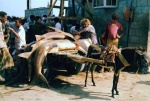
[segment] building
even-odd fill
[[[149,14],[150,4],[150,0],[93,0],[93,2],[90,2],[90,8],[93,14],[93,25],[95,26],[97,33],[98,37],[99,36],[101,31],[105,26],[107,22],[111,20],[111,14],[115,12],[119,14],[120,17],[119,22],[122,24],[125,31],[124,35],[120,40],[119,46],[126,47],[138,47],[140,46],[147,49],[148,53],[150,50],[150,36],[149,29],[150,31],[149,22],[150,15]],[[130,18],[132,19],[129,19]]]
[[[149,13],[150,5],[150,0],[74,0],[74,2],[72,2],[72,0],[68,0],[69,2],[69,7],[74,7],[74,9],[68,9],[67,13],[66,11],[66,16],[71,16],[73,15],[74,17],[91,17],[92,19],[92,23],[96,30],[98,36],[100,36],[101,32],[101,30],[103,30],[107,22],[111,20],[111,14],[114,13],[118,13],[120,17],[118,21],[122,24],[125,32],[121,39],[120,38],[119,46],[122,47],[138,47],[140,46],[146,49],[147,49],[148,53],[150,50],[150,32],[149,34],[150,26],[149,28],[150,19],[149,21],[150,15],[150,11]],[[87,11],[81,7],[82,5],[88,10],[90,10],[88,14]],[[26,16],[30,15],[29,14],[28,10],[26,10]],[[48,8],[44,10],[46,11],[41,11],[44,12],[48,12]],[[74,10],[79,13],[77,13],[75,14],[73,10]],[[89,13],[91,13],[93,14],[92,18]],[[75,3],[75,6],[71,4]],[[82,4],[81,6],[80,4],[80,3]],[[90,1],[88,2],[85,1]]]
[[[38,8],[34,8],[25,10],[25,18],[29,18],[31,16],[29,15],[41,16],[42,18],[43,15],[47,15],[48,11],[49,11],[49,7],[42,7]],[[53,15],[53,12],[50,14]]]

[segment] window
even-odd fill
[[[117,7],[117,1],[119,0],[93,0],[94,2],[93,3],[93,7],[96,8],[110,8]]]

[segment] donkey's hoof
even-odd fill
[[[114,98],[115,98],[114,95],[113,93],[111,97]]]
[[[116,91],[116,95],[119,95],[119,93],[120,92]]]

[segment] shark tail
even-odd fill
[[[44,74],[39,74],[35,76],[34,77],[30,84],[32,85],[36,85],[40,80],[43,84],[44,82],[44,86],[45,84],[47,88],[50,88],[49,84],[47,80],[43,75]]]

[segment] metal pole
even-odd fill
[[[31,0],[27,0],[27,9],[29,9],[29,4],[30,6],[29,1]]]

